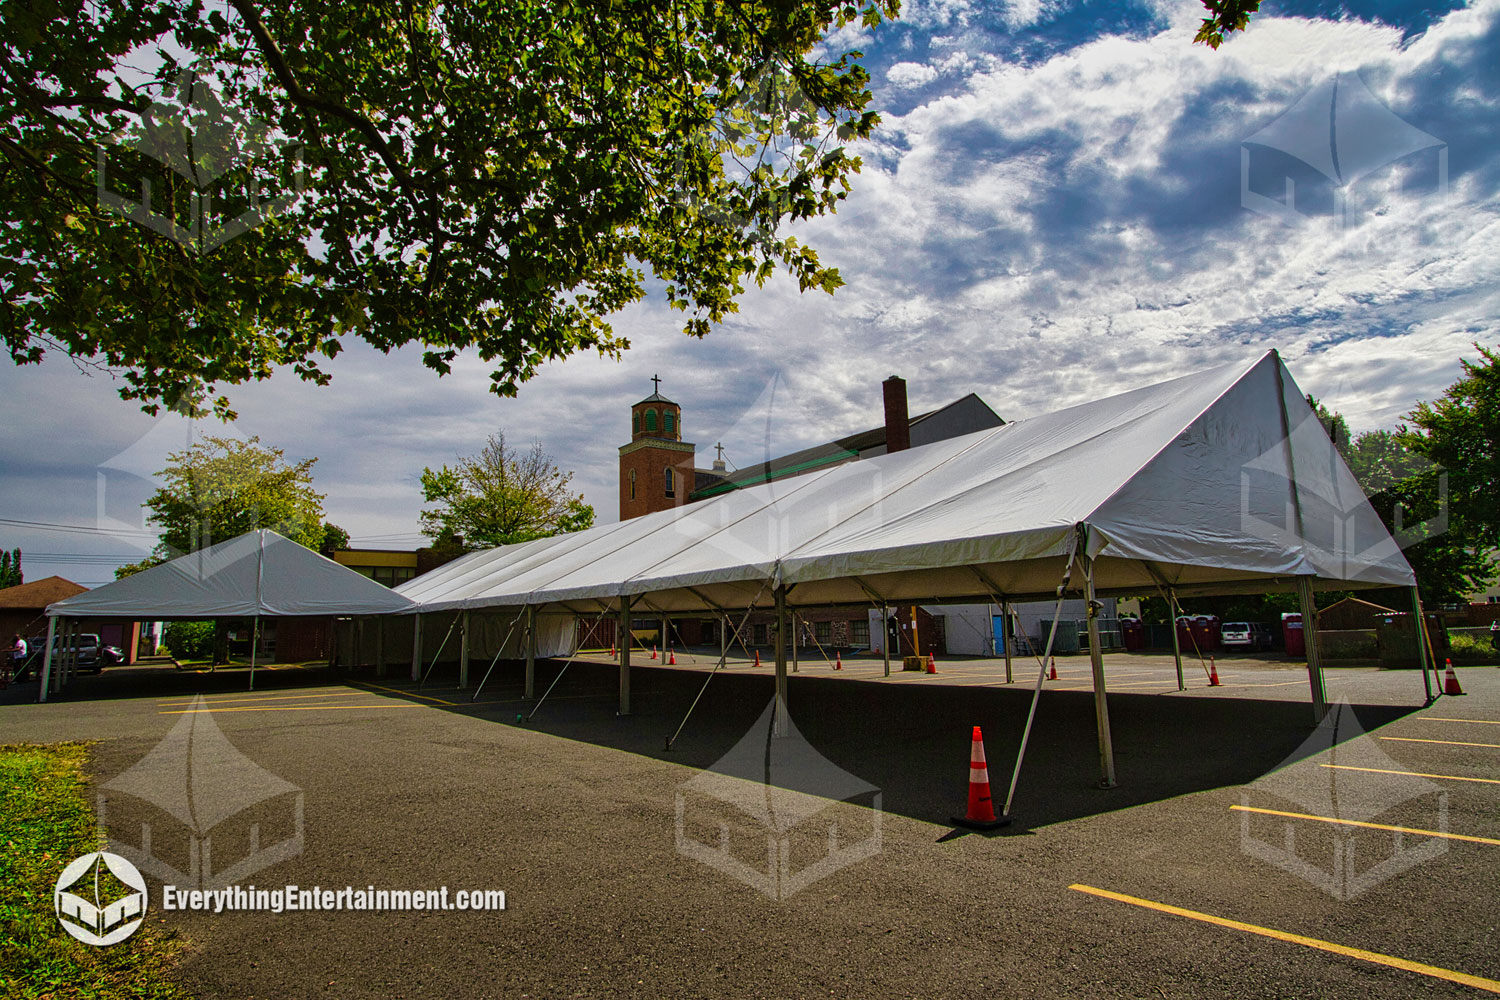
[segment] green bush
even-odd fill
[[[1468,660],[1483,660],[1500,659],[1500,652],[1495,651],[1487,633],[1479,635],[1456,632],[1450,632],[1450,652],[1453,657]]]
[[[215,631],[214,621],[184,621],[169,623],[166,627],[163,638],[163,644],[174,658],[181,660],[196,660],[209,658],[212,654]]]

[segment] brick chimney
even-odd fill
[[[910,449],[910,430],[905,379],[892,375],[883,382],[883,388],[887,453]]]

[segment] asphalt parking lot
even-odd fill
[[[632,717],[615,716],[616,675],[608,663],[576,661],[528,723],[518,664],[501,664],[477,702],[441,667],[421,692],[405,679],[290,669],[259,674],[252,694],[241,670],[195,675],[124,669],[82,679],[65,699],[38,706],[13,689],[0,700],[5,742],[96,739],[93,776],[113,844],[149,845],[162,866],[187,874],[241,873],[241,884],[504,889],[504,913],[152,913],[191,939],[177,975],[199,997],[696,997],[700,996],[1441,997],[1499,992],[1500,670],[1460,670],[1468,695],[1424,705],[1416,671],[1328,671],[1331,717],[1314,729],[1304,670],[1280,661],[1219,661],[1220,688],[1208,688],[1200,670],[1178,694],[1170,656],[1108,659],[1119,787],[1100,790],[1086,659],[1061,660],[1058,681],[1046,681],[1010,827],[989,835],[960,831],[949,818],[964,807],[971,726],[982,725],[997,798],[1003,798],[1036,672],[1018,659],[1009,686],[997,661],[938,663],[939,673],[883,675],[879,660],[800,665],[789,695],[796,736],[766,740],[771,671],[739,662],[714,677],[671,751],[664,749],[713,664],[679,659],[678,669],[636,668]],[[538,663],[539,692],[551,684],[562,664]]]

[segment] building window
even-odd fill
[[[676,432],[676,415],[671,411],[663,411],[663,416],[664,432],[670,435]]]
[[[870,643],[869,620],[858,620],[850,622],[850,643],[855,646],[867,647]]]
[[[669,498],[675,497],[674,482],[674,474],[671,466],[664,468],[664,476],[665,496]]]
[[[648,433],[654,433],[657,429],[657,411],[653,409],[648,409],[645,413],[645,431]]]
[[[639,411],[635,411],[632,416],[632,432],[638,434],[641,430],[641,417]]]
[[[629,497],[632,501],[636,499],[636,470],[632,469],[629,472]]]
[[[832,641],[832,634],[831,623],[826,621],[820,621],[813,624],[814,638],[819,645],[826,646]]]

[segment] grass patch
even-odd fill
[[[0,996],[38,1000],[141,998],[148,1000],[185,1000],[190,996],[165,976],[183,942],[176,932],[152,927],[153,917],[148,909],[147,922],[126,941],[108,948],[87,947],[61,929],[53,913],[52,895],[57,878],[68,861],[104,846],[88,797],[88,786],[82,770],[88,754],[87,743],[61,743],[45,745],[0,745]]]

